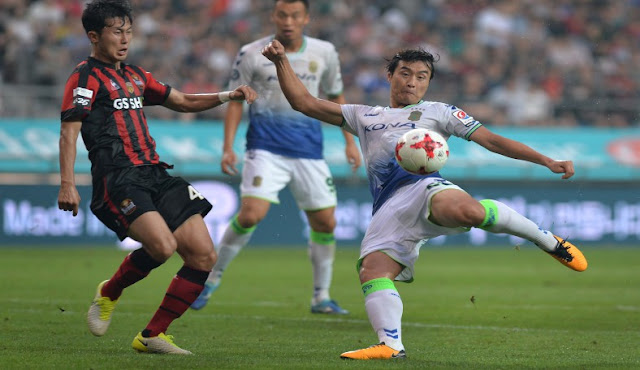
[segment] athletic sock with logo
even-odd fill
[[[116,272],[102,288],[101,293],[102,296],[108,297],[112,300],[118,299],[121,295],[123,290],[146,277],[152,270],[163,264],[154,260],[143,248],[139,248],[126,256]]]
[[[362,289],[365,296],[365,308],[371,324],[378,337],[379,341],[394,349],[399,351],[404,349],[401,336],[401,322],[403,310],[403,302],[393,282],[387,278],[378,278],[366,282],[362,284]]]
[[[221,278],[223,273],[231,262],[237,255],[240,251],[249,241],[257,226],[258,225],[246,228],[242,227],[238,222],[236,214],[232,219],[230,224],[225,231],[219,245],[218,251],[217,261],[213,269],[209,275],[207,281],[211,283],[215,283]]]
[[[335,253],[335,238],[333,233],[324,233],[311,230],[310,233],[308,254],[312,264],[314,290],[312,304],[316,304],[330,298],[329,290],[332,278],[332,272]]]
[[[165,294],[163,301],[144,331],[142,336],[149,337],[157,336],[161,333],[165,333],[170,324],[184,313],[196,299],[202,291],[209,272],[207,271],[196,270],[186,266],[183,266],[172,280]]]
[[[484,221],[478,227],[492,233],[506,233],[526,239],[532,242],[545,251],[553,251],[557,245],[557,241],[551,232],[540,228],[532,221],[517,212],[503,203],[496,200],[485,199],[479,202],[485,207],[486,213]]]

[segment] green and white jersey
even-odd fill
[[[359,105],[342,105],[342,112],[344,119],[343,128],[347,131],[358,136],[366,167],[371,192],[374,198],[373,209],[374,214],[386,200],[400,187],[424,179],[424,175],[413,175],[403,170],[397,163],[395,159],[395,149],[398,138],[406,132],[416,128],[424,128],[434,130],[447,139],[452,135],[468,140],[471,134],[479,128],[482,124],[455,106],[438,102],[421,101],[417,104],[401,108]],[[441,177],[437,172],[426,176],[435,177]]]
[[[323,159],[323,141],[320,121],[293,110],[284,95],[279,85],[275,65],[262,55],[261,50],[275,37],[272,35],[243,46],[236,57],[229,83],[229,89],[233,89],[239,85],[245,84],[250,86],[258,93],[258,98],[249,108],[249,126],[246,139],[246,149],[261,149],[289,157],[298,158]],[[342,95],[343,85],[338,55],[334,45],[326,41],[304,36],[303,44],[299,51],[287,54],[290,63],[299,78],[311,94],[317,97],[320,92],[332,97]]]

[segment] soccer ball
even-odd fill
[[[441,135],[434,131],[422,128],[419,128],[408,131],[399,138],[395,150],[395,157],[399,165],[405,170],[413,174],[424,175],[438,171],[444,166],[449,156],[449,150],[447,142]]]

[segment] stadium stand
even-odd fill
[[[429,99],[454,103],[470,111],[477,119],[493,126],[583,126],[630,127],[640,124],[640,72],[636,66],[640,65],[640,0],[605,1],[591,0],[476,0],[351,0],[347,2],[316,0],[312,2],[312,18],[307,33],[333,42],[340,51],[348,101],[386,104],[388,91],[381,60],[404,47],[421,46],[439,55],[437,74],[428,94]],[[225,85],[233,57],[241,45],[271,32],[270,16],[271,2],[263,0],[132,0],[138,16],[135,21],[136,39],[128,61],[146,66],[157,78],[186,91]],[[79,21],[84,4],[82,0],[3,0],[0,4],[0,117],[58,117],[62,87],[73,65],[86,57],[90,47]],[[224,110],[214,110],[193,116],[179,117],[168,110],[152,109],[148,114],[153,118],[179,119],[192,124],[202,119],[220,119]]]

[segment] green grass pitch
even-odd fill
[[[369,346],[377,341],[366,316],[355,268],[357,248],[339,247],[336,258],[332,296],[352,313],[344,317],[310,315],[311,271],[305,248],[275,248],[247,246],[230,266],[219,289],[202,311],[189,310],[169,328],[178,345],[195,353],[190,357],[137,354],[130,347],[134,335],[144,327],[161,301],[169,281],[181,265],[177,255],[144,280],[126,290],[114,314],[109,332],[101,338],[93,337],[86,328],[85,315],[98,282],[110,277],[126,253],[110,248],[53,249],[16,247],[0,249],[0,369],[42,368],[135,369],[253,368],[258,369],[409,368],[512,369],[535,368],[619,369],[640,368],[640,248],[603,246],[583,248],[591,266],[581,274],[567,269],[532,245],[520,248],[424,247],[416,267],[416,282],[397,285],[404,302],[403,337],[408,359],[391,362],[377,361],[359,362],[340,360],[340,352]]]

